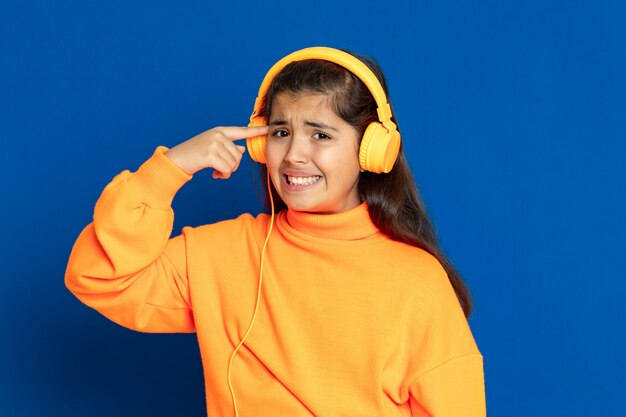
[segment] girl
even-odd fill
[[[216,127],[170,149],[161,146],[136,172],[122,171],[104,190],[95,207],[94,221],[82,231],[70,255],[65,284],[80,300],[121,325],[143,332],[197,332],[204,369],[207,411],[209,416],[485,416],[482,358],[466,320],[472,310],[469,294],[458,274],[442,254],[407,165],[391,109],[384,77],[375,61],[330,48],[308,48],[289,55],[273,67],[262,84],[249,127]],[[173,221],[172,200],[177,191],[200,169],[213,168],[213,177],[226,179],[236,171],[246,148],[235,141],[246,137],[252,158],[261,162],[272,214],[249,215],[195,228],[184,228],[182,235],[170,239]]]

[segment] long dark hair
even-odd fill
[[[367,202],[370,218],[379,230],[391,238],[423,249],[438,259],[446,272],[466,317],[469,318],[473,305],[469,290],[459,274],[440,248],[435,230],[427,214],[401,145],[398,157],[392,170],[386,174],[378,174],[365,171],[360,174],[358,188],[361,201]],[[311,93],[320,93],[329,96],[331,105],[336,114],[356,129],[360,137],[370,123],[378,120],[376,102],[368,89],[358,77],[339,65],[324,60],[305,60],[290,63],[275,77],[263,101],[260,114],[269,120],[273,98],[279,93],[286,92],[295,95]],[[377,62],[373,59],[352,54],[366,64],[378,78],[389,100],[388,90],[384,76]],[[276,212],[288,208],[271,184],[270,185]],[[261,178],[265,191],[264,195],[266,208],[269,208],[269,196],[265,179],[267,174],[267,166],[261,165]],[[393,122],[399,125],[394,116]]]

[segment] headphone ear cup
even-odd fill
[[[246,145],[250,156],[254,161],[265,164],[267,162],[266,155],[266,149],[267,135],[262,135],[256,136],[250,138],[246,138]],[[266,124],[264,119],[260,118],[255,118],[249,123],[248,127],[259,126],[265,126]]]
[[[400,141],[400,133],[396,130],[389,132],[386,127],[379,122],[372,122],[366,129],[362,138],[359,153],[359,160],[361,168],[367,171],[378,173],[387,173],[391,171],[399,153]]]

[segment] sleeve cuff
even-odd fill
[[[479,353],[472,353],[449,361],[421,375],[411,387],[411,395],[418,404],[410,404],[418,409],[425,409],[428,415],[441,416],[486,417],[486,406],[483,367],[483,356]]]
[[[155,208],[168,208],[170,207],[175,195],[182,186],[193,177],[175,165],[164,153],[170,148],[163,146],[158,146],[151,157],[139,167],[137,171],[131,175],[128,182],[132,182],[141,189],[146,199],[145,203],[149,206]]]

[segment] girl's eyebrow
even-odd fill
[[[286,125],[287,123],[287,121],[285,120],[273,120],[269,122],[269,125]]]
[[[305,121],[305,125],[314,127],[322,129],[329,130],[337,131],[337,129],[333,127],[320,122],[310,121]]]
[[[330,130],[334,131],[338,131],[337,129],[333,127],[320,122],[312,121],[306,121],[303,123],[307,126],[315,127],[316,128]],[[270,121],[269,125],[286,125],[289,123],[285,120],[280,119],[278,120],[274,120]]]

